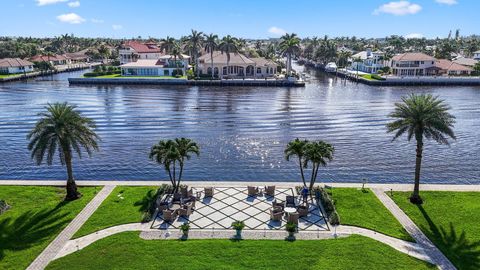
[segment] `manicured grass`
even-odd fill
[[[334,188],[332,191],[332,196],[341,220],[341,224],[346,225],[351,225],[374,230],[387,235],[409,241],[414,241],[402,226],[380,201],[371,190],[367,189],[363,192],[361,189],[349,188]]]
[[[347,238],[313,241],[300,241],[290,242],[278,240],[246,240],[237,242],[229,240],[144,240],[138,237],[138,232],[125,232],[100,240],[82,250],[52,262],[46,269],[214,269],[379,269],[434,269],[434,267],[369,238],[358,236],[352,236]]]
[[[408,199],[412,192],[394,192],[392,198],[400,207],[419,227],[452,262],[459,269],[480,269],[480,193],[476,192],[447,192],[429,191],[420,193],[425,203],[419,206],[410,203]]]
[[[24,74],[22,73],[18,74],[0,74],[0,78],[6,78],[16,76],[20,76]]]
[[[91,217],[87,221],[73,237],[76,238],[92,233],[105,228],[117,225],[131,223],[141,222],[143,214],[148,208],[149,199],[153,197],[158,187],[139,187],[117,186]]]
[[[185,79],[188,77],[184,76],[180,77],[179,78],[171,76],[123,76],[119,74],[113,74],[111,75],[105,75],[94,77],[87,77],[90,78],[112,78],[131,79]]]
[[[0,198],[4,199],[12,207],[8,211],[0,215],[0,269],[25,269],[61,231],[84,207],[94,196],[96,189],[92,187],[79,189],[83,195],[80,199],[70,202],[63,201],[65,194],[65,188],[49,187],[19,186],[0,186]]]

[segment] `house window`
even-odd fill
[[[210,66],[207,70],[207,72],[210,76],[212,73],[212,69]]]
[[[257,74],[261,73],[261,68],[258,67],[257,70]]]
[[[164,76],[169,76],[170,75],[169,70],[164,70]]]
[[[222,69],[223,75],[227,75],[227,67],[223,67],[223,71]]]

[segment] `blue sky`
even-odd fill
[[[164,37],[168,35],[176,37],[188,34],[191,28],[209,33],[216,33],[221,36],[229,34],[245,38],[259,38],[276,37],[285,32],[295,32],[302,37],[327,35],[332,36],[382,37],[393,34],[405,36],[446,37],[449,30],[461,29],[462,35],[480,34],[480,21],[478,17],[480,6],[480,0],[386,0],[243,0],[239,1],[221,0],[159,0],[155,1],[139,0],[5,0],[0,0],[2,12],[0,19],[0,36],[33,36],[38,37],[53,36],[68,33],[86,37],[105,37],[128,38],[140,36],[145,37]]]

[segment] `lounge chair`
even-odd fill
[[[284,202],[275,200],[273,200],[272,203],[272,207],[274,208],[278,207],[282,208],[282,212],[283,210],[283,209],[285,206]]]
[[[176,211],[167,210],[163,210],[163,214],[162,218],[163,220],[168,222],[172,222],[176,219],[177,213]]]
[[[271,197],[275,196],[275,186],[265,186],[265,193],[269,196],[273,196]]]
[[[285,207],[296,207],[295,198],[294,196],[286,196],[286,202]]]
[[[308,206],[298,206],[297,209],[298,214],[299,212],[299,217],[304,217],[308,216],[309,211],[308,210]]]
[[[270,209],[270,220],[275,221],[281,221],[284,213],[283,211],[277,212],[274,210]]]
[[[251,196],[255,196],[257,195],[259,191],[258,187],[251,186],[247,186],[248,191],[248,195]]]
[[[293,223],[298,224],[299,214],[300,213],[290,213],[288,216],[288,221],[289,223]]]
[[[206,187],[204,188],[205,196],[203,197],[213,197],[214,191],[213,187]]]

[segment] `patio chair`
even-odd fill
[[[308,207],[306,206],[298,206],[297,209],[298,214],[299,212],[299,217],[304,217],[308,216],[309,210],[308,212]]]
[[[283,207],[277,206],[276,206],[272,208],[273,210],[273,212],[283,212]]]
[[[177,213],[177,211],[165,210],[163,210],[163,214],[162,218],[163,220],[168,222],[172,222],[176,219]]]
[[[159,212],[160,211],[167,210],[168,208],[168,202],[164,201],[162,203],[161,201],[158,207]]]
[[[248,195],[251,196],[255,196],[257,195],[259,191],[258,187],[251,186],[247,186],[248,191]]]
[[[272,206],[273,208],[280,207],[282,210],[282,212],[285,205],[284,202],[280,201],[277,201],[276,199],[272,201]]]
[[[295,198],[295,196],[286,196],[286,202],[285,207],[296,207]]]
[[[214,191],[213,187],[205,187],[204,190],[205,194],[204,197],[213,197]]]
[[[270,220],[275,221],[281,221],[284,213],[283,211],[279,212],[277,212],[274,210],[270,209]]]
[[[186,204],[188,205],[184,205],[184,207],[177,210],[177,212],[179,216],[188,217],[192,214],[193,210],[192,209],[192,204]]]
[[[190,196],[186,199],[184,201],[185,204],[191,204],[193,209],[194,208],[195,208],[197,198],[196,197],[192,195],[193,196]]]
[[[186,198],[187,196],[188,190],[188,186],[180,186],[180,193],[182,196],[182,198]]]
[[[271,197],[275,196],[275,186],[265,186],[265,193],[269,196],[273,196]]]
[[[176,203],[181,201],[181,193],[174,193],[173,196],[172,203]]]
[[[290,213],[288,216],[288,222],[298,224],[299,214],[300,213]]]

